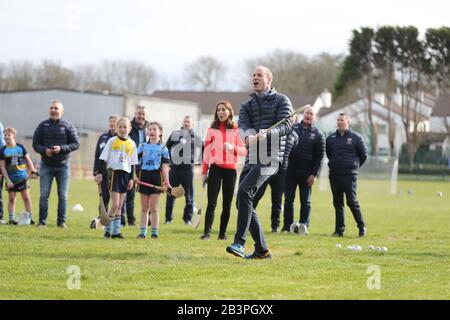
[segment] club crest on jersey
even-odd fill
[[[310,139],[314,139],[316,136],[316,134],[315,133],[311,133],[310,135]]]
[[[347,138],[347,144],[352,144],[352,138]]]

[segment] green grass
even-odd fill
[[[385,184],[372,181],[362,181],[359,186],[359,198],[368,228],[368,235],[363,239],[357,238],[357,229],[351,213],[346,209],[347,232],[343,240],[330,237],[334,227],[334,214],[330,192],[314,191],[310,235],[304,238],[293,234],[270,234],[270,201],[267,193],[259,208],[259,216],[266,233],[266,239],[273,253],[273,260],[251,261],[236,258],[226,253],[225,248],[231,241],[218,241],[217,236],[220,210],[216,210],[214,233],[210,241],[199,241],[200,232],[184,225],[181,218],[182,200],[177,202],[174,225],[160,225],[160,240],[137,240],[138,227],[127,227],[123,230],[126,240],[102,240],[102,230],[89,230],[89,220],[96,215],[97,197],[94,182],[73,181],[70,186],[68,230],[56,229],[56,210],[55,185],[52,194],[48,228],[40,229],[30,226],[0,226],[0,299],[296,299],[448,299],[450,295],[450,184],[446,182],[423,182],[399,181],[399,188],[403,190],[401,195],[389,195],[384,190]],[[373,290],[367,289],[367,267],[377,264],[381,271],[381,289]],[[68,268],[71,264],[81,268],[81,290],[67,289]],[[38,213],[38,184],[33,180],[32,191],[35,219]],[[228,232],[231,240],[236,227],[236,212],[234,204]],[[367,250],[369,244],[389,247],[387,254]],[[345,246],[359,243],[364,249],[360,252],[348,251]],[[81,203],[85,209],[83,213],[70,212],[75,203]],[[246,249],[250,253],[254,242],[249,238]],[[445,193],[443,198],[436,196],[437,190]],[[22,202],[18,201],[18,212],[23,209]],[[342,243],[343,249],[335,248],[336,243]],[[407,189],[413,189],[413,195],[406,194]]]

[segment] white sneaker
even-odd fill
[[[299,235],[308,235],[308,230],[306,224],[300,223],[299,226],[299,232],[298,230]]]
[[[0,225],[6,225],[7,223],[8,222],[2,219],[0,221]]]

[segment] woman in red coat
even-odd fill
[[[237,124],[233,121],[234,113],[232,105],[227,101],[219,101],[216,106],[216,110],[214,115],[214,119],[206,135],[202,172],[203,182],[207,179],[208,183],[207,189],[208,203],[205,218],[205,226],[204,233],[201,237],[202,240],[209,240],[214,218],[214,212],[217,204],[217,200],[221,187],[223,196],[221,220],[218,239],[223,240],[227,239],[226,231],[230,216],[231,207],[237,175],[237,170],[238,156],[245,156],[247,151],[243,142],[238,133],[238,129]]]

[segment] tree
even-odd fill
[[[431,28],[427,30],[425,35],[426,39],[427,54],[429,55],[432,73],[434,74],[435,84],[439,91],[444,91],[444,93],[448,93],[450,89],[450,27],[442,27],[438,29]]]
[[[367,121],[371,132],[370,137],[371,154],[376,155],[378,151],[378,128],[374,122],[373,115],[373,108],[372,104],[375,81],[375,63],[373,51],[373,44],[375,33],[372,28],[363,27],[359,30],[353,30],[353,35],[349,46],[350,52],[349,56],[345,59],[342,71],[338,78],[335,88],[335,95],[339,97],[350,87],[362,87],[361,94],[367,110]]]
[[[225,78],[226,74],[226,66],[213,57],[207,56],[199,58],[185,68],[186,78],[186,82],[194,87],[204,91],[216,91],[218,88],[220,82]]]
[[[55,88],[70,89],[75,89],[77,80],[75,73],[71,70],[67,68],[61,66],[61,62],[56,62],[49,60],[44,60],[41,64],[36,67],[35,72],[35,76],[36,88],[41,89]]]
[[[306,95],[317,96],[326,88],[331,88],[341,67],[342,59],[342,55],[332,55],[324,53],[309,58],[303,54],[292,51],[275,50],[264,56],[250,59],[245,62],[245,72],[242,77],[243,81],[242,90],[249,90],[249,74],[252,74],[257,66],[263,65],[269,68],[274,73],[273,87],[280,91],[289,95]]]
[[[387,131],[391,155],[396,150],[395,141],[396,127],[392,117],[392,112],[394,97],[396,90],[395,68],[396,50],[395,36],[396,30],[394,26],[381,26],[376,32],[374,39],[374,57],[375,65],[378,70],[378,82],[381,82],[381,86],[385,99],[385,105],[387,109]]]
[[[410,171],[414,166],[414,158],[422,141],[422,134],[420,131],[419,125],[422,120],[422,116],[423,112],[421,103],[423,94],[428,87],[428,76],[431,74],[430,61],[426,56],[425,43],[419,39],[419,34],[418,29],[412,26],[406,27],[396,27],[395,39],[397,46],[396,63],[399,80],[399,86],[401,97],[400,102],[402,121],[404,126],[406,137],[406,145]]]
[[[35,65],[31,62],[27,61],[12,61],[8,63],[10,64],[4,66],[3,71],[3,76],[1,88],[5,91],[18,90],[25,90],[34,89],[36,84],[35,73],[36,73],[36,69]]]

